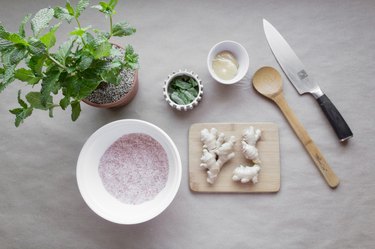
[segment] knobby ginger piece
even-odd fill
[[[261,130],[257,129],[251,126],[243,130],[241,145],[241,150],[246,159],[250,160],[255,164],[252,166],[246,166],[240,165],[233,171],[233,175],[232,180],[235,181],[239,181],[242,183],[253,182],[254,184],[258,182],[258,175],[261,169],[260,165],[261,161],[260,162],[258,150],[256,147],[256,144],[259,139],[261,135]]]
[[[261,130],[257,129],[255,129],[252,125],[248,128],[243,130],[242,140],[241,144],[242,152],[246,159],[252,160],[255,164],[260,164],[261,162],[259,158],[258,148],[257,150],[256,145],[256,144],[259,139],[261,135]]]
[[[201,132],[201,140],[203,144],[203,148],[200,166],[208,170],[207,173],[207,183],[213,184],[218,176],[219,173],[224,164],[235,156],[234,150],[235,138],[234,136],[229,137],[225,137],[224,133],[218,133],[217,128],[213,128],[209,131],[208,129],[203,129]]]
[[[260,170],[260,166],[255,164],[254,166],[245,166],[241,165],[234,170],[232,180],[235,181],[239,181],[242,183],[246,183],[252,181],[255,185],[258,181],[258,175]]]

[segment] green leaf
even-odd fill
[[[66,4],[66,8],[68,12],[71,16],[75,16],[75,12],[69,1],[67,1]]]
[[[61,99],[59,103],[60,106],[64,111],[70,103],[70,97],[68,96],[63,96],[65,97]]]
[[[39,77],[43,76],[42,75],[43,66],[46,59],[46,56],[44,55],[35,55],[31,57],[27,64],[29,67],[33,72],[33,73]]]
[[[46,47],[41,41],[34,38],[30,38],[29,42],[28,51],[35,55],[40,55],[46,52]]]
[[[54,15],[54,9],[50,8],[46,8],[39,10],[31,20],[31,26],[34,36],[38,37],[40,33],[44,28],[48,27],[49,23],[52,19]]]
[[[117,85],[119,82],[121,78],[120,78],[121,76],[119,75],[120,69],[114,69],[112,70],[108,70],[101,73],[101,76],[104,82],[105,82]]]
[[[198,91],[193,87],[189,89],[186,90],[189,92],[194,96],[196,96],[194,97],[198,96]]]
[[[196,97],[197,96],[192,95],[189,91],[185,90],[181,92],[187,97],[187,98],[190,104]]]
[[[27,49],[25,47],[21,46],[17,46],[11,51],[9,57],[10,55],[10,63],[16,65],[27,56]]]
[[[84,11],[89,4],[89,0],[80,0],[77,5],[76,10],[75,16],[78,18],[80,15],[82,11]]]
[[[100,4],[98,5],[93,6],[91,7],[97,9],[101,12],[107,15],[112,15],[114,12],[113,8],[107,3],[102,1],[98,3]]]
[[[56,92],[56,88],[57,90],[59,86],[58,80],[60,75],[60,71],[56,69],[57,70],[52,70],[48,71],[46,77],[44,78],[43,79],[41,86],[42,87],[40,93],[41,91],[41,102],[44,107],[48,107],[47,106],[48,101],[51,96],[51,93]]]
[[[13,33],[14,34],[10,34],[7,39],[8,40],[14,43],[15,44],[20,44],[26,46],[28,46],[29,45],[27,41],[22,37],[19,34]]]
[[[0,52],[3,52],[9,49],[15,45],[11,42],[2,38],[0,38]]]
[[[177,91],[178,96],[184,101],[184,104],[189,104],[190,102],[188,98],[183,92],[179,91]]]
[[[19,90],[18,93],[17,99],[19,104],[20,104],[23,109],[24,107],[24,109],[28,107],[28,106],[25,101],[21,99],[21,90]]]
[[[197,87],[198,86],[198,82],[194,79],[193,78],[189,78],[188,82],[194,87]]]
[[[177,92],[172,92],[174,93],[170,94],[170,98],[176,103],[180,105],[184,105],[185,103],[183,100],[183,98],[182,100]]]
[[[75,101],[71,103],[72,110],[71,117],[72,121],[76,121],[78,118],[80,114],[81,110],[80,102],[79,101]]]
[[[180,79],[176,79],[173,83],[174,83],[174,85],[181,89],[188,89],[192,87],[192,85],[191,84]]]
[[[32,107],[36,109],[44,110],[48,110],[54,107],[52,96],[50,96],[47,100],[46,105],[43,105],[42,102],[42,94],[39,92],[30,92],[26,95],[26,99],[31,106]]]
[[[25,31],[25,27],[26,23],[30,20],[31,16],[31,14],[27,14],[29,15],[25,16],[23,20],[20,25],[19,30],[19,35],[23,37],[27,36],[26,35]]]
[[[125,67],[131,69],[136,69],[138,66],[138,54],[134,52],[134,50],[132,46],[130,45],[128,45],[125,50],[125,55],[124,59]]]
[[[0,23],[0,38],[5,39],[7,40],[9,35],[10,35],[1,24],[1,21]]]
[[[0,93],[12,82],[13,82],[15,78],[14,77],[15,65],[10,65],[6,67],[5,66],[5,70],[3,74],[3,80],[0,84]]]
[[[65,65],[66,58],[67,58],[69,54],[70,54],[75,42],[76,38],[70,38],[69,40],[65,42],[61,45],[60,46],[56,54],[56,58],[63,64]]]
[[[87,55],[83,54],[85,55],[82,55],[81,59],[78,65],[78,69],[81,71],[83,71],[89,68],[93,61],[93,58],[91,56]]]
[[[100,83],[100,81],[98,81],[96,77],[93,77],[92,74],[88,73],[88,77],[92,76],[91,77],[92,78],[83,77],[79,78],[76,76],[70,77],[65,80],[66,86],[67,91],[66,89],[67,94],[64,95],[68,95],[77,99],[81,99],[86,97],[92,93],[97,87]]]
[[[100,43],[95,49],[93,52],[93,55],[95,59],[100,59],[98,58],[106,57],[110,56],[110,54],[112,46],[106,39],[105,41]]]
[[[136,29],[135,28],[130,26],[127,22],[121,22],[114,25],[113,24],[112,31],[112,35],[115,36],[121,37],[125,36],[129,36],[135,33],[136,31]]]
[[[73,18],[73,16],[69,14],[69,11],[65,8],[61,7],[57,7],[55,8],[54,9],[54,17],[61,20],[66,20],[69,24]]]
[[[51,28],[49,32],[45,34],[41,37],[40,36],[40,40],[46,47],[48,49],[54,46],[56,42],[56,38],[55,33],[59,27],[60,25],[60,23],[57,24]]]
[[[80,37],[84,35],[82,34],[85,34],[87,30],[88,30],[92,27],[90,26],[83,28],[75,28],[75,30],[71,32],[70,31],[70,35],[73,35],[80,36]]]
[[[28,70],[24,68],[20,68],[15,71],[15,78],[24,82],[28,82],[29,84],[34,85],[40,81],[38,80],[42,79],[39,77],[35,77],[35,76],[32,70]]]
[[[49,117],[52,118],[53,118],[53,107],[52,107],[48,109],[49,111]]]
[[[118,2],[118,0],[109,0],[109,4],[108,2],[109,7],[113,10],[116,6]]]
[[[15,121],[15,126],[18,127],[19,127],[20,124],[24,122],[24,120],[32,114],[33,108],[31,107],[27,108],[16,108],[12,110],[10,110],[10,113],[14,114],[16,116]]]

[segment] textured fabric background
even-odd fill
[[[139,93],[129,105],[119,110],[102,110],[83,105],[80,119],[74,123],[70,121],[70,112],[56,110],[54,119],[50,119],[47,113],[36,111],[19,129],[13,126],[13,116],[7,111],[17,106],[17,89],[24,84],[18,81],[0,95],[1,140],[0,149],[0,248],[34,249],[65,248],[93,249],[114,248],[164,249],[171,248],[375,248],[375,226],[374,115],[375,99],[374,80],[375,0],[293,1],[251,1],[239,0],[197,1],[129,0],[118,3],[115,21],[126,20],[137,27],[137,33],[129,38],[113,40],[123,45],[131,42],[140,56]],[[88,208],[79,193],[75,176],[76,162],[81,148],[89,136],[100,127],[112,121],[126,118],[140,119],[151,122],[165,130],[175,142],[180,152],[183,166],[182,183],[175,200],[161,215],[146,223],[130,226],[113,224],[99,217]],[[197,194],[190,191],[188,184],[188,128],[195,122],[273,122],[279,125],[281,158],[281,191],[275,194]],[[285,97],[342,182],[335,191],[328,187],[299,141],[276,106],[256,93],[249,83],[252,75],[260,66],[269,65],[280,69],[268,46],[262,27],[262,18],[268,19],[285,37],[307,67],[308,71],[339,109],[353,131],[354,137],[346,144],[340,144],[329,124],[312,96],[300,96],[283,74]],[[230,86],[219,85],[209,75],[206,65],[206,57],[210,48],[216,43],[226,39],[236,40],[247,49],[250,57],[250,67],[248,77],[238,84]],[[163,101],[162,88],[164,79],[172,71],[185,68],[198,72],[204,83],[205,90],[202,103],[191,112],[176,112]],[[8,29],[16,31],[23,16],[46,6],[65,5],[64,0],[0,0],[0,19]],[[82,17],[82,26],[107,27],[108,22],[90,8]],[[59,38],[64,38],[73,26],[64,24],[59,32]]]

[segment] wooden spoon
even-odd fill
[[[282,87],[282,80],[281,76],[275,68],[269,67],[261,67],[255,74],[253,78],[253,86],[259,93],[272,100],[276,103],[281,110],[296,134],[313,160],[328,184],[332,188],[338,187],[339,180],[327,162],[318,148],[310,137],[289,106],[286,101],[283,94]]]

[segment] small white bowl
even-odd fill
[[[185,111],[193,109],[194,107],[198,105],[202,98],[203,92],[203,85],[201,80],[200,80],[198,75],[192,71],[188,71],[187,69],[183,70],[180,70],[176,72],[172,72],[171,75],[170,73],[164,83],[163,90],[163,94],[166,101],[170,106],[180,111]],[[168,89],[170,84],[174,78],[180,76],[182,76],[185,75],[195,79],[198,84],[198,94],[194,100],[190,103],[186,105],[181,105],[176,103],[170,98]]]
[[[224,84],[233,84],[239,82],[245,76],[248,71],[249,67],[249,57],[247,52],[245,48],[240,44],[234,41],[227,40],[218,43],[212,47],[208,55],[207,59],[207,63],[208,69],[212,77],[218,82]],[[236,75],[233,79],[228,80],[224,80],[218,77],[214,71],[212,67],[212,63],[216,55],[224,51],[228,51],[232,53],[236,58],[239,65],[238,71]]]
[[[120,224],[135,224],[147,221],[155,217],[168,207],[174,198],[180,186],[182,170],[180,155],[175,145],[169,136],[162,130],[158,127],[150,123],[144,121],[132,119],[125,119],[110,123],[102,127],[90,136],[84,145],[80,153],[77,164],[77,180],[80,193],[87,204],[94,212],[103,218],[112,222]],[[160,143],[166,152],[169,164],[169,170],[167,183],[163,190],[153,199],[137,205],[125,204],[114,197],[104,188],[98,170],[100,159],[110,145],[124,135],[130,133],[143,133],[152,137]]]

